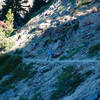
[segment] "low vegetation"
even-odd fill
[[[66,55],[61,56],[59,60],[64,60],[68,59],[72,57],[79,52],[82,47],[80,46],[81,47],[74,48],[68,51]]]
[[[92,73],[92,71],[88,71],[84,73],[80,73],[78,68],[77,70],[75,66],[69,66],[65,68],[64,68],[62,73],[63,74],[59,75],[58,80],[55,85],[56,90],[54,91],[53,92],[52,97],[51,95],[51,100],[57,100],[65,96],[66,95],[70,95],[75,92],[76,88],[83,82],[85,81],[88,76]]]
[[[73,30],[76,31],[78,30],[79,26],[79,22],[76,22],[73,27]]]
[[[0,51],[4,50],[7,51],[12,47],[14,46],[15,42],[16,41],[9,39],[11,38],[5,38],[1,41],[0,42]]]
[[[3,54],[5,55],[1,55],[0,58],[0,79],[3,79],[4,76],[9,74],[13,76],[10,77],[6,79],[8,80],[5,80],[1,83],[0,84],[1,90],[0,88],[0,93],[2,93],[8,90],[9,89],[13,88],[15,83],[21,80],[26,78],[30,79],[31,78],[35,76],[33,75],[35,75],[37,71],[36,70],[30,71],[31,67],[31,65],[27,65],[22,62],[22,57],[21,57],[17,55],[13,55]]]
[[[40,94],[41,93],[37,93],[30,99],[33,100],[39,100]],[[43,100],[42,98],[41,100]]]
[[[88,3],[88,0],[81,0],[81,1],[78,6],[79,7]]]
[[[1,80],[3,76],[9,74],[11,74],[9,73],[16,69],[17,66],[21,63],[22,63],[22,58],[19,56],[14,55],[12,56],[13,55],[3,54],[5,55],[1,55],[0,58],[0,78]]]
[[[73,5],[75,1],[74,0],[70,0],[70,1]]]
[[[26,97],[21,97],[20,100],[30,100]]]
[[[96,43],[98,44],[95,44],[90,47],[89,46],[88,52],[89,56],[94,56],[98,54],[100,50],[100,43]]]

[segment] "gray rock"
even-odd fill
[[[42,67],[38,70],[42,73],[45,73],[51,70],[52,70],[52,66],[45,66],[43,67]]]

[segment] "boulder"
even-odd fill
[[[62,51],[60,52],[54,53],[52,57],[53,58],[57,58],[63,54],[65,52]]]
[[[59,40],[53,45],[52,49],[55,51],[60,45],[61,47],[61,40]]]

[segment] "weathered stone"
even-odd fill
[[[42,67],[38,70],[42,73],[45,73],[52,70],[52,66],[43,66],[45,67]]]
[[[56,52],[58,53],[54,53],[52,57],[55,58],[57,58],[63,54],[65,52]]]
[[[94,0],[88,0],[82,1],[84,0],[76,0],[76,5],[78,6],[82,4],[86,4],[96,1]]]

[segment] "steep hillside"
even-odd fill
[[[75,0],[77,1],[71,0],[54,0],[50,7],[31,19],[28,23],[16,31],[14,35],[10,39],[15,41],[15,45],[4,55],[0,56],[0,61],[1,65],[0,72],[0,100],[100,100],[100,19],[99,21],[100,15],[100,0]],[[41,8],[42,11],[45,8]]]

